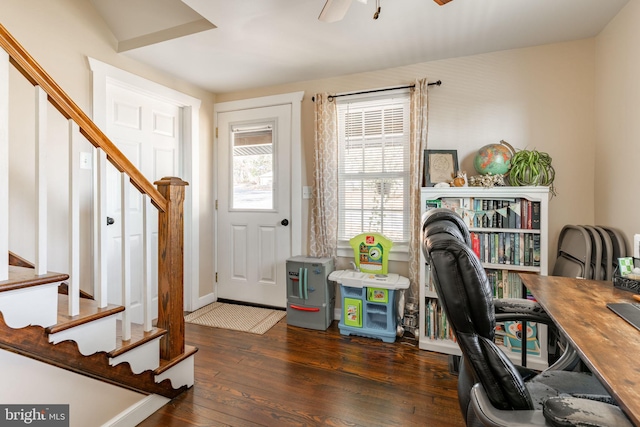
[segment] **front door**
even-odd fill
[[[107,85],[107,125],[106,134],[150,182],[169,176],[179,176],[181,111],[179,107],[115,85]],[[120,193],[120,173],[108,162],[107,171],[107,215],[114,220],[108,229],[108,303],[121,305],[122,301],[121,223],[122,217]],[[131,305],[130,318],[133,323],[143,323],[143,251],[142,229],[143,225],[142,196],[135,188],[130,187],[129,214],[131,253],[130,263],[131,269]],[[151,216],[152,268],[152,317],[157,318],[157,251],[158,247],[157,224],[158,216],[154,210]]]
[[[291,183],[290,174],[291,148],[291,104],[218,113],[218,158],[217,162],[218,202],[218,242],[217,246],[218,268],[217,294],[219,298],[286,308],[286,261],[291,255]]]

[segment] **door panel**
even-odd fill
[[[179,164],[181,112],[179,107],[115,85],[107,85],[107,127],[106,134],[150,182],[169,176],[180,176]],[[121,304],[122,281],[121,250],[121,231],[120,226],[122,219],[120,196],[120,173],[108,163],[107,176],[107,215],[115,219],[115,223],[107,228],[109,241],[108,262],[110,267],[108,271],[108,303]],[[135,323],[143,323],[143,272],[142,268],[143,238],[143,197],[136,189],[130,188],[130,209],[129,214],[131,254],[131,310],[130,319]],[[157,267],[158,255],[157,215],[152,215],[151,255],[152,287],[152,317],[157,318]]]
[[[277,275],[276,270],[277,260],[274,255],[277,253],[277,229],[273,226],[259,226],[259,243],[260,247],[259,256],[260,254],[258,269],[259,273],[258,280],[262,283],[276,284]]]
[[[291,256],[291,227],[282,224],[283,219],[290,220],[291,211],[290,200],[291,185],[290,180],[291,105],[280,105],[218,114],[218,181],[219,185],[218,204],[218,237],[217,254],[218,278],[217,289],[219,298],[229,299],[278,307],[286,307],[286,259]]]

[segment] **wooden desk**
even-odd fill
[[[563,331],[580,355],[583,361],[601,381],[633,423],[640,427],[640,332],[607,308],[605,303],[614,302],[633,302],[632,293],[614,288],[611,282],[597,281],[527,274],[521,274],[524,283],[559,328]]]

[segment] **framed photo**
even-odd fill
[[[424,180],[423,185],[428,187],[443,182],[452,182],[454,175],[458,170],[457,150],[424,150]]]

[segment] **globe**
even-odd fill
[[[474,159],[474,166],[477,172],[482,175],[492,174],[490,175],[506,174],[510,167],[510,161],[513,153],[511,149],[505,145],[500,143],[501,144],[489,144],[479,149]]]

